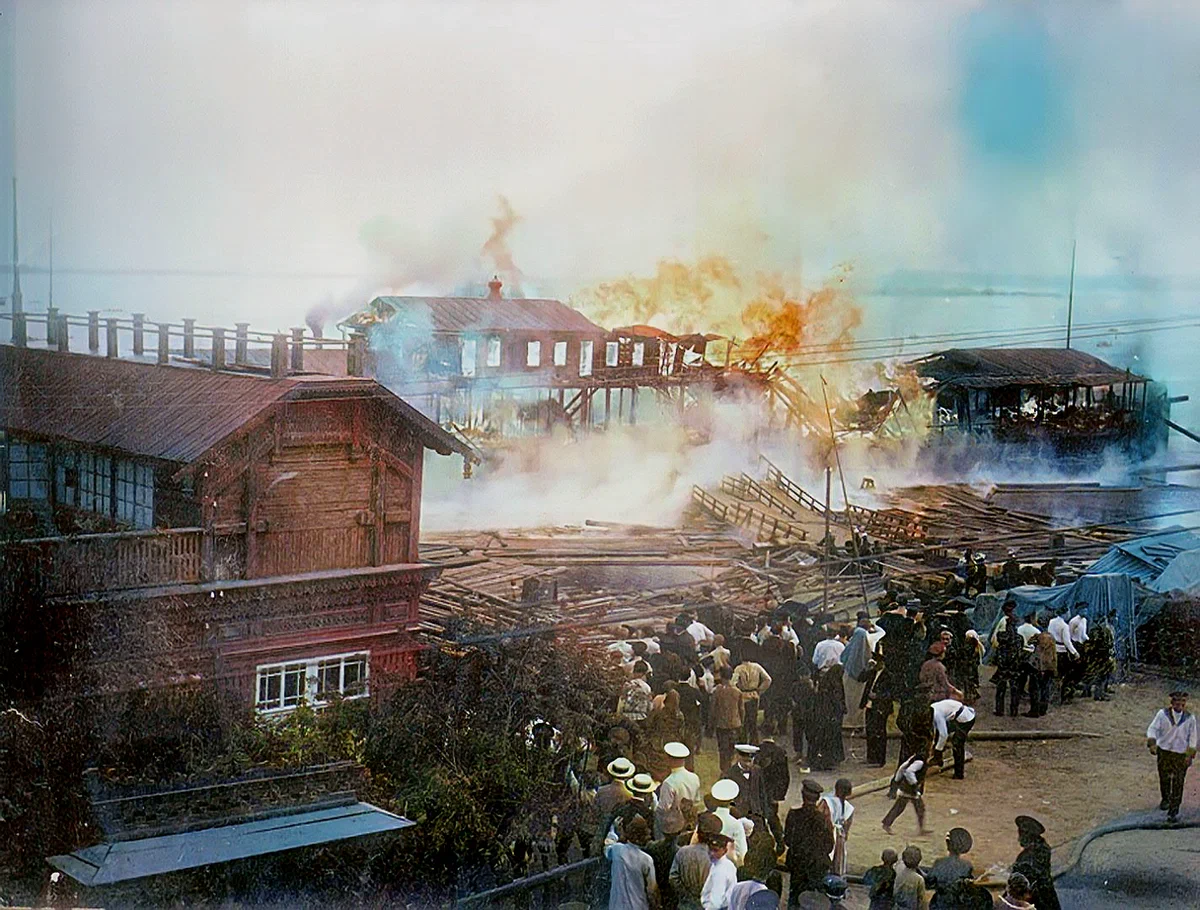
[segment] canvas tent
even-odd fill
[[[1189,594],[1200,593],[1200,548],[1184,551],[1175,556],[1159,576],[1148,586],[1153,590],[1160,593],[1182,592]]]
[[[1118,659],[1137,658],[1134,632],[1161,607],[1161,598],[1137,598],[1132,580],[1127,574],[1088,574],[1070,584],[1047,587],[1025,585],[994,594],[986,594],[978,596],[972,622],[983,640],[988,643],[1001,615],[1001,606],[1009,595],[1016,601],[1016,618],[1021,619],[1031,612],[1052,613],[1064,608],[1073,612],[1076,604],[1087,604],[1078,610],[1092,624],[1103,621],[1111,610],[1118,614],[1114,624]]]
[[[1128,540],[1115,545],[1089,568],[1088,573],[1099,575],[1113,573],[1125,574],[1140,584],[1153,588],[1153,583],[1181,553],[1200,549],[1200,536],[1178,527],[1172,527],[1159,532]]]

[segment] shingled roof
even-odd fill
[[[606,331],[557,299],[532,298],[380,296],[372,300],[368,307],[345,320],[345,325],[364,326],[386,322],[398,327],[429,333],[454,334],[519,331],[535,333],[552,332],[604,335]]]
[[[261,413],[280,402],[332,398],[360,397],[380,400],[409,425],[423,444],[445,455],[455,452],[474,459],[470,449],[373,379],[304,375],[279,378],[194,367],[156,364],[0,344],[0,425],[9,431],[123,451],[135,455],[189,465]]]
[[[1080,351],[1062,348],[1025,348],[1015,349],[976,348],[972,349],[953,349],[937,353],[912,362],[919,376],[933,380],[940,385],[967,388],[993,388],[1009,386],[1101,386],[1134,381],[1144,381],[1143,377],[1118,369],[1091,355]]]

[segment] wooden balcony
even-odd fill
[[[94,534],[28,539],[5,544],[5,555],[10,564],[24,563],[37,570],[45,585],[44,594],[48,596],[151,587],[202,581],[203,530],[198,527],[166,530]]]

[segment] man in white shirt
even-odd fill
[[[846,646],[839,638],[839,633],[836,627],[830,626],[827,633],[828,637],[813,647],[812,662],[818,671],[834,665],[840,662],[841,656]]]
[[[1017,632],[1022,638],[1024,650],[1030,652],[1033,650],[1032,641],[1041,631],[1033,622],[1036,615],[1034,612],[1030,612],[1018,627]]]
[[[1197,750],[1197,721],[1195,716],[1186,711],[1188,693],[1181,689],[1170,692],[1170,708],[1159,709],[1147,731],[1147,747],[1152,754],[1156,754],[1161,796],[1160,809],[1168,812],[1167,822],[1173,823],[1177,821],[1187,772],[1194,760]]]
[[[682,821],[681,831],[690,831],[694,826],[698,811],[702,804],[701,782],[698,776],[686,768],[685,763],[691,753],[687,746],[680,742],[668,742],[663,747],[672,769],[659,787],[655,823],[657,837],[661,838],[665,827],[669,827],[669,822],[674,819]]]
[[[934,725],[937,737],[934,746],[934,759],[930,764],[941,765],[943,761],[943,753],[948,741],[952,749],[954,768],[953,779],[964,779],[965,757],[965,743],[977,716],[974,709],[958,700],[950,698],[933,703],[932,708]]]
[[[697,619],[693,619],[688,615],[690,622],[686,625],[685,630],[693,639],[698,647],[705,646],[712,646],[714,639],[714,633],[709,627]]]
[[[1058,674],[1060,681],[1060,699],[1063,704],[1068,703],[1074,695],[1074,682],[1079,661],[1079,653],[1072,639],[1070,626],[1065,616],[1066,608],[1062,608],[1050,621],[1046,629],[1054,639],[1057,654]]]
[[[1087,620],[1081,611],[1087,608],[1086,602],[1080,602],[1075,604],[1074,613],[1069,622],[1071,642],[1079,656],[1073,665],[1074,675],[1072,682],[1072,689],[1079,688],[1085,697],[1090,696],[1091,687],[1084,682],[1088,655],[1088,647]]]

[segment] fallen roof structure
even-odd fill
[[[996,388],[1008,386],[1063,386],[1099,387],[1123,383],[1148,381],[1126,370],[1120,370],[1089,354],[1077,350],[1061,348],[975,348],[946,350],[913,362],[919,377],[933,380],[939,387],[974,389]]]

